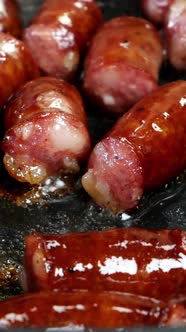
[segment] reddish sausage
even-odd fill
[[[171,296],[176,296],[180,293],[186,294],[186,249],[184,245],[186,238],[186,233],[179,230],[169,230],[155,231],[133,228],[129,229],[116,229],[107,231],[56,235],[33,234],[26,238],[25,260],[26,282],[28,291],[34,291],[58,289],[63,290],[81,289],[98,290],[104,290],[134,293],[151,297],[165,299]]]
[[[7,32],[14,36],[15,37],[20,37],[21,35],[21,21],[19,13],[19,7],[17,2],[15,1],[17,0],[0,0],[0,31],[3,32]]]
[[[149,20],[156,24],[163,24],[168,6],[171,0],[142,0],[142,7],[145,14]]]
[[[2,144],[2,148],[5,153],[4,160],[4,164],[11,176],[22,182],[40,183],[50,176],[58,174],[62,172],[74,173],[79,171],[79,163],[86,158],[90,148],[90,139],[87,128],[84,109],[81,98],[78,92],[75,88],[64,81],[54,78],[49,78],[45,77],[29,82],[19,90],[10,102],[5,113],[5,126],[7,130]]]
[[[87,172],[83,177],[82,182],[85,189],[94,199],[101,206],[111,208],[115,213],[136,207],[145,189],[150,190],[166,183],[171,178],[179,174],[186,166],[186,81],[179,81],[165,85],[147,96],[126,113],[121,118],[103,140],[97,144],[92,153],[90,159]]]
[[[157,83],[159,70],[162,60],[162,49],[159,36],[155,29],[150,23],[145,20],[140,18],[123,16],[113,19],[106,23],[98,32],[93,39],[88,55],[85,62],[84,85],[85,91],[90,98],[98,103],[103,109],[116,113],[121,113],[134,104],[141,98],[148,93],[157,88]]]
[[[98,6],[94,0],[51,0],[46,0],[40,10],[38,14],[33,21],[30,27],[25,30],[24,38],[33,55],[35,61],[38,65],[46,74],[66,79],[71,79],[78,67],[81,55],[84,53],[86,47],[92,36],[102,21],[102,15]]]
[[[186,1],[184,0],[172,0],[170,3],[165,22],[165,32],[167,51],[170,62],[176,69],[181,70],[186,70]]]
[[[129,294],[125,294],[109,292],[77,292],[66,293],[58,292],[44,292],[33,294],[23,295],[0,302],[0,328],[31,327],[42,327],[46,328],[55,327],[65,327],[71,330],[82,330],[86,327],[97,328],[141,327],[145,325],[150,326],[186,326],[186,308],[184,302],[180,303],[176,301],[166,303],[152,299]]]
[[[13,37],[0,31],[0,109],[4,105],[8,97],[23,84],[27,81],[38,76],[38,71],[33,61],[29,52],[25,46],[22,41],[19,41]]]

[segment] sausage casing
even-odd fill
[[[161,87],[144,98],[125,114],[121,118],[101,142],[96,145],[90,157],[87,173],[83,177],[82,182],[85,189],[94,199],[99,205],[110,208],[115,212],[119,212],[136,207],[144,191],[151,190],[167,183],[171,178],[180,174],[186,166],[186,81],[179,81],[167,84]]]
[[[186,290],[186,253],[184,245],[186,238],[186,233],[179,230],[169,230],[155,231],[133,228],[129,229],[115,229],[107,231],[56,235],[34,234],[27,237],[25,241],[26,246],[25,251],[25,261],[26,283],[29,291],[36,291],[57,289],[64,290],[80,289],[99,290],[105,290],[123,292],[129,292],[156,298],[161,298],[165,299],[180,294],[185,294]]]
[[[29,82],[20,89],[10,101],[5,112],[5,126],[7,130],[2,143],[2,148],[5,153],[4,160],[4,164],[10,175],[22,182],[28,182],[32,184],[44,182],[48,177],[62,173],[75,173],[79,171],[79,164],[86,159],[90,148],[90,139],[87,127],[85,113],[81,97],[75,87],[62,80],[49,77],[45,77]]]
[[[25,41],[32,53],[35,61],[44,73],[64,79],[72,79],[79,65],[80,59],[84,52],[95,31],[102,22],[102,15],[98,6],[94,0],[62,0],[52,0],[54,1],[46,0],[30,26],[25,30],[24,37]]]
[[[148,93],[157,88],[157,82],[162,59],[162,48],[159,36],[154,27],[147,21],[141,18],[134,17],[122,16],[106,22],[93,38],[85,63],[84,80],[84,89],[90,99],[97,102],[102,108],[113,113],[122,113],[137,102],[137,101]]]
[[[0,328],[31,327],[43,327],[47,328],[54,327],[65,327],[71,329],[83,330],[84,327],[99,328],[140,327],[146,326],[185,326],[186,322],[186,312],[185,303],[166,303],[156,300],[129,294],[125,294],[110,292],[79,292],[66,293],[60,292],[45,292],[23,295],[7,300],[0,302]]]

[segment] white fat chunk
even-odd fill
[[[83,148],[86,144],[86,139],[84,135],[85,134],[81,132],[81,129],[73,127],[63,119],[59,119],[54,125],[49,127],[49,132],[51,145],[55,151],[57,151],[70,150],[72,153],[77,154],[82,151]]]

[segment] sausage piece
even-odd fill
[[[119,212],[131,209],[136,207],[144,191],[151,190],[167,183],[171,178],[180,174],[186,166],[186,81],[173,82],[161,87],[144,98],[125,114],[120,119],[103,140],[96,145],[90,157],[87,173],[82,177],[82,182],[85,189],[100,206],[106,207],[111,209],[115,212]]]
[[[142,8],[147,18],[154,23],[158,25],[162,25],[164,22],[165,17],[168,6],[171,1],[172,0],[142,0]]]
[[[186,70],[186,0],[171,0],[169,8],[166,16],[165,23],[165,32],[166,44],[168,56],[170,62],[176,69],[181,70]]]
[[[10,175],[22,182],[28,182],[32,184],[40,183],[52,175],[56,175],[60,173],[75,173],[79,171],[79,163],[85,160],[88,154],[90,147],[90,139],[87,127],[85,113],[82,101],[78,92],[75,88],[64,81],[54,78],[45,77],[29,82],[19,90],[9,103],[5,112],[5,126],[7,130],[2,143],[2,148],[5,153],[4,160],[4,164]]]
[[[27,81],[36,77],[39,75],[38,70],[34,63],[28,50],[22,42],[7,34],[0,32],[0,92],[0,109],[3,106],[11,94],[15,91],[23,84]]]
[[[121,292],[129,292],[146,296],[165,299],[181,294],[185,294],[186,290],[186,251],[184,245],[186,238],[186,233],[179,230],[170,230],[154,231],[142,229],[133,228],[129,229],[115,229],[106,231],[57,235],[35,234],[29,235],[25,240],[25,282],[29,291],[36,291],[57,289],[64,290],[80,289],[97,290],[105,290]]]
[[[153,90],[157,88],[157,83],[159,71],[162,60],[162,48],[159,35],[153,26],[148,22],[141,18],[123,16],[111,20],[102,27],[94,37],[85,62],[84,82],[83,86],[85,91],[92,101],[96,102],[104,109],[113,113],[122,113],[144,96]]]
[[[2,32],[9,33],[15,37],[17,37],[17,38],[21,36],[22,29],[21,20],[19,12],[19,8],[18,4],[16,0],[0,0],[0,31]]]
[[[55,327],[65,327],[71,329],[82,329],[86,327],[98,328],[141,327],[145,325],[150,326],[161,326],[163,321],[163,326],[186,326],[186,302],[180,303],[166,303],[152,299],[129,294],[125,294],[109,292],[73,292],[69,293],[57,292],[43,292],[39,293],[17,296],[14,298],[0,302],[0,328],[33,327],[41,327],[46,328]]]
[[[73,77],[79,65],[80,59],[84,52],[95,31],[102,22],[102,15],[98,6],[94,0],[51,0],[46,0],[37,15],[34,19],[30,27],[25,30],[24,37],[26,43],[30,49],[35,61],[45,74],[69,80]]]

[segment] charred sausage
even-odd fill
[[[34,234],[27,237],[25,241],[26,246],[25,253],[25,261],[26,283],[28,291],[36,291],[57,289],[64,290],[80,289],[97,290],[104,290],[133,293],[151,297],[164,299],[186,293],[186,251],[184,245],[186,238],[186,233],[179,230],[169,230],[155,231],[133,228],[129,229],[115,229],[107,231],[56,235]]]
[[[2,32],[9,33],[15,37],[20,37],[22,32],[21,21],[19,13],[19,8],[18,4],[16,0],[0,0],[0,31]]]
[[[74,292],[70,293],[56,292],[43,292],[39,293],[24,295],[0,302],[0,328],[31,327],[41,327],[46,328],[55,327],[64,327],[72,329],[82,329],[86,327],[97,328],[141,327],[145,325],[152,326],[186,326],[186,312],[185,303],[174,302],[166,303],[152,299],[141,297],[134,295],[109,292]]]
[[[27,81],[36,77],[39,75],[38,70],[34,63],[28,50],[22,42],[7,34],[0,32],[0,55],[1,53],[0,60],[0,109],[3,106],[11,94],[15,91],[23,84]]]
[[[38,14],[34,19],[30,27],[25,30],[24,37],[26,43],[30,49],[35,61],[38,65],[46,74],[65,79],[71,79],[79,66],[80,59],[84,52],[95,31],[102,22],[102,15],[98,6],[94,0],[52,0],[54,1],[46,0],[40,10]]]
[[[115,212],[119,212],[136,207],[144,191],[153,189],[166,183],[173,177],[178,175],[186,166],[186,81],[179,81],[170,83],[158,89],[147,96],[121,117],[121,118],[103,140],[97,144],[92,153],[89,161],[87,173],[82,177],[82,182],[85,189],[100,206],[111,208]]]
[[[4,164],[10,175],[22,182],[28,182],[32,184],[43,182],[48,177],[61,173],[75,173],[79,171],[79,163],[86,158],[90,148],[90,139],[87,127],[85,113],[82,101],[78,92],[74,87],[62,80],[46,77],[29,82],[20,89],[10,101],[5,112],[5,126],[7,130],[2,143],[2,148],[5,153],[4,160]]]
[[[171,1],[172,0],[142,0],[142,7],[145,14],[148,19],[154,23],[158,25],[159,25],[163,24],[168,6]]]
[[[181,70],[186,70],[186,0],[171,0],[168,10],[165,21],[165,28],[166,46],[167,50],[168,58],[170,62],[176,69]]]
[[[104,109],[113,113],[122,113],[148,93],[157,88],[157,83],[159,71],[162,60],[162,48],[159,36],[154,27],[148,22],[141,18],[123,16],[111,20],[102,27],[94,37],[85,62],[84,84],[84,89],[90,99],[97,102]]]

